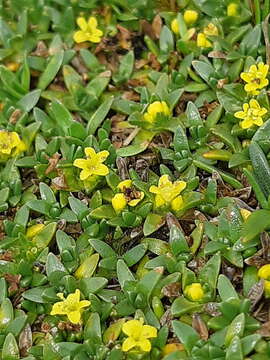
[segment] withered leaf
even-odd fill
[[[28,352],[28,349],[31,348],[33,340],[32,339],[32,335],[31,326],[28,324],[27,323],[25,327],[23,330],[20,334],[19,339],[19,347],[21,354],[23,357],[27,356]]]
[[[263,295],[264,291],[264,281],[263,279],[261,280],[252,286],[248,293],[248,298],[250,299],[251,303],[251,308],[254,309],[254,308],[258,302],[259,302]]]
[[[198,333],[203,340],[207,340],[209,335],[208,330],[208,329],[205,323],[199,314],[195,313],[192,318],[192,326]]]

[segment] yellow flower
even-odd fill
[[[257,273],[259,278],[264,279],[264,287],[265,297],[269,298],[270,296],[270,264],[265,264],[267,265],[263,265],[258,271],[258,273]]]
[[[6,64],[6,66],[10,71],[15,72],[17,71],[20,66],[20,64],[15,62],[8,62],[10,63]]]
[[[9,132],[4,130],[0,130],[0,158],[6,158],[15,156],[26,149],[26,147],[24,143],[16,132]]]
[[[99,43],[103,34],[101,30],[97,28],[97,21],[95,17],[90,17],[88,21],[88,23],[83,17],[79,17],[78,19],[77,17],[77,24],[81,30],[75,32],[73,38],[75,42],[79,43],[87,41],[95,43]]]
[[[177,211],[181,209],[183,205],[183,200],[180,194],[186,187],[186,182],[182,181],[177,181],[173,183],[169,180],[169,175],[162,175],[159,180],[158,186],[151,186],[149,190],[152,193],[156,194],[155,199],[155,205],[157,208],[165,205],[168,206],[170,205],[173,210]]]
[[[122,331],[129,337],[124,340],[122,345],[122,349],[125,353],[135,347],[139,348],[145,352],[149,352],[151,349],[151,342],[147,339],[157,337],[157,329],[152,326],[148,325],[143,325],[143,320],[131,320],[123,324]]]
[[[218,34],[218,29],[213,23],[209,23],[203,30],[203,33],[207,36],[217,36]]]
[[[163,356],[165,356],[178,350],[178,351],[182,351],[184,350],[184,346],[182,344],[178,343],[168,343],[170,344],[166,344],[163,349]]]
[[[144,119],[149,122],[152,123],[155,121],[158,114],[163,114],[166,116],[170,115],[170,111],[166,102],[162,101],[156,101],[154,102],[148,106],[147,111],[144,115]]]
[[[237,118],[242,119],[244,120],[240,122],[240,126],[244,129],[250,128],[254,125],[261,126],[263,123],[262,115],[263,116],[267,113],[267,109],[260,106],[258,102],[254,99],[251,99],[248,105],[248,103],[243,104],[243,111],[238,111],[233,115]]]
[[[81,318],[81,313],[83,308],[87,307],[91,304],[89,300],[84,300],[80,301],[80,293],[79,289],[76,289],[75,293],[69,294],[66,299],[64,298],[63,293],[56,294],[63,300],[54,304],[52,310],[50,314],[53,315],[67,315],[69,321],[73,323],[73,324],[77,324],[80,322]]]
[[[80,178],[81,180],[85,180],[91,176],[91,175],[95,175],[104,176],[108,175],[109,171],[108,167],[105,165],[103,163],[109,155],[109,152],[105,150],[98,153],[96,153],[94,149],[90,147],[86,147],[88,148],[85,148],[86,159],[76,159],[73,164],[75,166],[79,168],[83,169],[80,174]]]
[[[186,10],[184,13],[184,20],[187,25],[191,25],[195,23],[197,21],[198,17],[198,13],[196,11],[192,10]]]
[[[241,72],[240,77],[247,83],[245,86],[245,91],[252,94],[253,95],[258,95],[260,91],[258,91],[268,85],[269,82],[267,78],[266,78],[268,73],[269,67],[269,65],[266,65],[261,62],[257,65],[251,65],[248,71],[249,72]]]
[[[240,209],[240,212],[242,217],[245,222],[251,214],[251,212],[249,210],[245,209],[241,208],[243,209]]]
[[[233,2],[231,3],[229,3],[227,7],[227,15],[230,16],[237,16],[238,8],[238,4],[237,4]]]
[[[28,228],[26,233],[26,237],[31,238],[32,238],[40,232],[45,226],[44,224],[36,224],[34,225],[33,225],[29,227]]]
[[[204,294],[203,288],[202,287],[200,283],[192,283],[192,284],[185,287],[184,292],[185,296],[187,296],[190,300],[195,301],[199,301],[203,298]]]
[[[177,18],[176,18],[172,20],[171,25],[171,29],[175,34],[179,34],[179,26]]]
[[[258,271],[258,277],[266,280],[270,280],[270,264],[266,264],[261,267],[260,268]]]
[[[122,193],[117,193],[112,199],[112,205],[115,211],[118,212],[122,211],[127,205],[131,206],[132,207],[136,206],[144,197],[144,193],[140,191],[137,191],[133,185],[131,180],[125,180],[121,182],[120,182],[117,187],[121,192]]]
[[[203,33],[198,33],[197,38],[197,46],[203,48],[208,48],[212,46],[212,43],[207,39],[205,34]]]

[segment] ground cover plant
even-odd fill
[[[269,0],[126,0],[0,0],[0,330],[0,358],[4,360],[88,360],[160,360],[270,360],[270,326],[269,309],[270,287],[270,137],[269,69],[270,61]]]

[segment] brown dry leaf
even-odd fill
[[[150,53],[149,56],[149,64],[152,69],[158,71],[161,69],[161,65],[158,61],[156,56],[154,54]]]
[[[192,326],[198,333],[203,340],[207,340],[209,335],[208,330],[208,329],[205,323],[199,314],[195,313],[192,318]]]
[[[261,280],[252,286],[248,293],[247,297],[250,299],[251,303],[251,309],[255,309],[254,308],[256,305],[261,299],[263,295],[264,291],[264,281],[263,279]]]
[[[170,298],[176,297],[180,296],[180,290],[181,284],[179,282],[176,282],[169,284],[163,287],[162,289],[162,293],[166,296]]]
[[[216,317],[221,315],[221,313],[219,309],[219,303],[210,302],[208,303],[204,306],[204,311],[210,315]]]
[[[1,253],[0,256],[0,260],[8,261],[12,261],[13,257],[13,256],[12,252],[7,250],[8,251],[4,251],[4,253]],[[3,233],[3,238],[5,235],[5,233]],[[2,234],[1,232],[0,235]],[[0,238],[1,240],[1,235]]]
[[[127,29],[124,27],[120,25],[117,25],[117,28],[119,31],[117,35],[118,41],[119,41],[119,45],[124,49],[129,50],[131,47],[131,32]]]
[[[268,261],[269,261],[270,247],[270,237],[268,233],[267,232],[263,232],[260,236],[260,238],[262,246],[263,254],[263,258]]]
[[[28,355],[28,348],[29,350],[32,346],[33,341],[32,336],[31,326],[28,324],[27,323],[23,330],[20,334],[19,339],[19,347],[21,355],[24,357]]]
[[[64,175],[61,175],[52,179],[52,183],[53,187],[57,190],[66,190],[68,187],[67,183],[66,183]]]
[[[265,323],[261,325],[261,328],[256,332],[259,334],[264,337],[270,337],[270,321],[269,321],[265,322]]]
[[[9,123],[15,125],[17,122],[19,118],[22,114],[22,111],[19,109],[15,109],[12,113],[9,119]]]
[[[226,54],[220,51],[212,51],[208,53],[208,57],[212,58],[221,59],[226,59]]]
[[[19,287],[20,279],[21,279],[21,275],[16,275],[8,274],[8,273],[3,275],[5,279],[10,285],[8,289],[9,293],[12,294],[13,294],[18,291]]]
[[[161,15],[156,15],[153,20],[152,23],[152,27],[156,38],[159,39],[162,27],[162,20],[160,16]]]
[[[30,54],[33,56],[45,57],[43,58],[45,58],[49,56],[48,48],[47,47],[45,43],[46,42],[41,41],[40,40],[37,44],[36,50]]]
[[[121,180],[124,180],[129,178],[128,166],[127,165],[127,160],[126,158],[118,157],[116,160],[116,164]]]
[[[61,158],[61,155],[58,153],[56,153],[51,156],[53,157],[49,157],[47,158],[49,163],[49,164],[45,172],[46,176],[47,175],[56,169],[58,163],[60,158]]]
[[[141,30],[142,34],[148,35],[152,40],[155,40],[156,38],[156,36],[152,26],[149,22],[143,19],[143,20],[140,21]]]

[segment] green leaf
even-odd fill
[[[41,90],[35,90],[30,92],[20,99],[20,100],[17,104],[17,106],[21,109],[26,112],[28,112],[33,109],[36,105],[39,99],[41,94]]]
[[[20,359],[20,354],[18,345],[14,336],[12,333],[8,333],[8,334],[5,339],[2,350],[2,359],[5,360],[11,360]]]
[[[236,291],[230,281],[225,275],[221,274],[222,275],[219,275],[217,287],[219,294],[222,300],[222,301],[226,301],[232,298],[235,299],[239,299],[238,295]]]
[[[51,59],[48,64],[45,70],[40,77],[38,83],[37,87],[40,89],[45,90],[49,84],[53,81],[58,72],[59,71],[63,61],[64,56],[64,52],[65,51],[61,50],[55,54]]]
[[[244,223],[241,235],[242,235],[242,243],[249,242],[252,240],[270,226],[270,211],[268,210],[258,210],[254,212],[253,212]]]
[[[145,236],[147,236],[151,234],[157,230],[162,226],[163,226],[165,222],[163,217],[157,214],[151,213],[147,215],[145,222],[143,226],[143,232]]]
[[[91,117],[89,121],[87,126],[87,130],[88,134],[94,134],[98,128],[102,123],[107,115],[110,109],[113,102],[114,98],[115,97],[111,96],[100,105],[99,107]]]
[[[102,335],[101,332],[101,327],[100,318],[98,313],[91,313],[85,325],[84,330],[84,340],[88,340],[88,339],[92,342],[97,343],[101,342]]]
[[[117,263],[117,275],[119,283],[122,289],[124,288],[124,285],[126,281],[135,280],[135,279],[132,273],[129,269],[124,260],[120,259]]]
[[[173,330],[180,341],[184,346],[186,350],[189,354],[196,343],[199,339],[199,336],[197,332],[190,326],[182,322],[175,320],[172,323]]]

